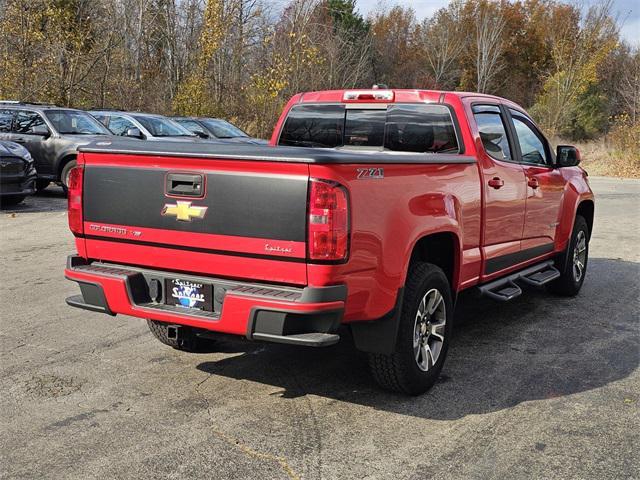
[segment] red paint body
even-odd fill
[[[66,270],[69,279],[95,282],[103,286],[108,305],[113,312],[229,333],[245,334],[250,309],[256,305],[310,311],[344,309],[343,323],[379,319],[394,308],[398,291],[404,284],[414,247],[422,238],[439,233],[449,233],[455,241],[452,286],[458,292],[552,257],[566,248],[579,203],[594,201],[585,173],[580,167],[558,168],[526,165],[493,159],[484,149],[472,111],[472,104],[499,105],[522,111],[520,107],[504,99],[476,94],[405,90],[396,90],[394,102],[399,103],[443,103],[451,106],[459,124],[459,133],[465,148],[464,155],[476,158],[478,163],[453,164],[315,164],[184,158],[82,152],[77,159],[80,165],[125,166],[131,168],[162,168],[182,172],[242,172],[254,175],[314,178],[336,181],[348,191],[350,223],[349,254],[346,263],[322,264],[306,261],[306,243],[141,228],[134,225],[84,225],[85,235],[93,236],[91,228],[122,227],[140,232],[145,242],[182,246],[181,250],[146,244],[140,245],[110,241],[122,235],[104,232],[93,238],[76,238],[78,254],[87,259],[175,272],[188,272],[204,276],[304,287],[313,286],[346,285],[348,294],[345,302],[328,302],[323,304],[267,301],[229,294],[225,300],[220,320],[213,322],[144,309],[131,304],[122,281]],[[300,103],[343,103],[344,90],[298,94],[290,100],[274,130],[270,145],[276,145],[289,109]],[[491,273],[485,273],[487,261],[550,244],[554,245],[551,250]],[[356,167],[384,167],[384,179],[356,180]],[[267,258],[254,258],[249,255],[264,253],[265,241],[290,250],[286,254],[276,251]],[[189,247],[221,251],[216,253],[189,251]],[[497,189],[489,185],[497,178],[504,184]]]

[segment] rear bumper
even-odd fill
[[[342,320],[346,295],[346,286],[292,288],[288,287],[259,285],[206,277],[196,277],[173,272],[141,269],[109,264],[89,263],[79,256],[69,256],[65,273],[66,278],[79,284],[81,293],[66,299],[70,306],[113,315],[120,314],[198,328],[210,331],[245,336],[250,339],[314,346],[324,346],[336,343],[340,338],[335,333]],[[183,279],[211,283],[214,289],[214,311],[206,311],[166,305],[163,291],[164,279],[178,276]]]

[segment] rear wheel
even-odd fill
[[[77,161],[74,159],[66,163],[63,168],[61,172],[60,179],[63,189],[66,193],[68,189],[70,173],[73,168],[77,165]]]
[[[8,195],[10,196],[6,196],[0,197],[0,206],[4,208],[5,207],[9,207],[14,206],[23,202],[26,197],[27,196],[21,195]]]
[[[437,381],[445,360],[452,331],[453,309],[451,292],[447,278],[443,271],[435,265],[420,262],[413,265],[410,270],[405,290],[395,352],[390,355],[369,353],[369,362],[374,377],[382,388],[412,395],[417,395],[425,392]]]
[[[588,260],[589,236],[589,230],[588,225],[584,217],[578,215],[575,220],[573,231],[566,254],[564,265],[559,265],[561,273],[560,277],[548,286],[549,290],[557,294],[565,296],[573,296],[577,295],[581,288],[585,278]]]
[[[152,334],[162,343],[178,350],[192,352],[197,352],[205,350],[207,345],[211,344],[212,340],[200,338],[194,332],[192,328],[185,326],[180,326],[178,330],[177,335],[173,335],[169,328],[176,326],[165,323],[152,320],[147,320],[148,327]]]

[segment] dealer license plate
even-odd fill
[[[213,311],[213,305],[212,301],[213,295],[213,286],[210,284],[206,284],[179,279],[165,279],[165,304],[187,308],[204,310],[209,311]]]

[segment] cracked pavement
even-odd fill
[[[439,383],[428,393],[416,399],[378,391],[369,373],[365,356],[355,351],[348,335],[337,345],[323,350],[248,342],[226,337],[212,344],[210,352],[195,354],[177,352],[155,341],[142,320],[119,316],[114,318],[67,307],[64,298],[77,292],[76,284],[63,280],[65,258],[74,248],[66,223],[65,198],[54,186],[12,210],[0,211],[0,243],[2,275],[0,282],[1,427],[0,432],[0,479],[188,479],[397,479],[640,478],[640,418],[638,407],[640,392],[640,181],[595,178],[591,181],[597,196],[596,218],[586,282],[580,296],[565,300],[534,289],[507,305],[465,296],[459,301],[453,342]]]

